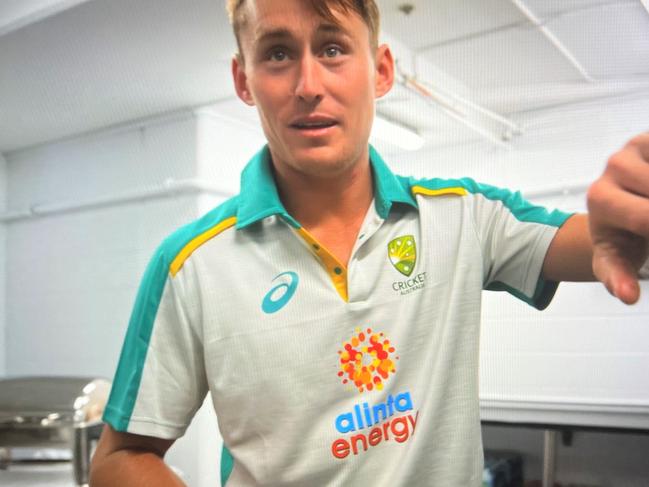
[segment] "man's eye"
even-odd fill
[[[276,50],[271,51],[269,55],[269,59],[273,61],[283,61],[288,58],[287,57],[287,53],[285,51],[280,49],[276,49]]]
[[[326,57],[332,58],[342,54],[342,51],[340,47],[336,46],[330,46],[325,49],[324,53]]]

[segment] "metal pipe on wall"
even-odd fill
[[[595,81],[586,70],[584,66],[580,63],[574,55],[560,40],[555,34],[550,31],[522,0],[511,0],[512,2],[518,9],[548,40],[580,74],[585,81],[591,82]]]
[[[204,181],[197,179],[187,179],[181,180],[167,179],[164,183],[156,188],[129,192],[119,195],[102,197],[82,202],[66,202],[31,206],[30,209],[0,213],[0,223],[6,223],[33,218],[85,210],[139,202],[155,199],[199,193],[203,193],[228,198],[235,194]]]
[[[29,209],[12,211],[0,213],[0,223],[6,223],[33,218],[65,213],[138,202],[161,198],[198,193],[204,193],[229,198],[235,194],[199,179],[188,179],[180,180],[168,179],[161,185],[152,189],[133,191],[119,195],[102,197],[83,202],[68,202],[43,205],[33,205]],[[523,192],[525,199],[537,199],[583,193],[590,186],[587,182],[565,185],[560,185],[542,189]]]

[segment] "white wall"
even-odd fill
[[[196,217],[196,202],[190,196],[181,198],[111,206],[11,222],[8,226],[7,246],[7,372],[11,375],[35,374],[54,375],[86,375],[112,377],[139,281],[154,249],[167,234],[179,225]],[[169,178],[190,178],[195,171],[194,136],[194,119],[190,112],[175,120],[153,122],[146,126],[95,134],[7,155],[7,171],[10,207],[16,211],[34,206],[81,202],[154,187]]]
[[[471,176],[479,181],[521,190],[535,190],[559,184],[591,180],[601,172],[608,156],[634,135],[646,131],[646,117],[643,112],[649,102],[649,94],[645,92],[632,96],[603,99],[556,107],[547,110],[513,114],[508,116],[521,125],[524,134],[513,139],[510,150],[500,148],[474,137],[472,132],[460,125],[450,124],[453,129],[452,137],[457,140],[462,132],[463,143],[454,145],[432,147],[428,150],[415,153],[405,153],[397,160],[392,161],[392,166],[399,172],[428,177],[450,177]]]
[[[196,143],[197,163],[197,177],[227,191],[231,191],[233,195],[239,192],[240,174],[245,165],[253,155],[257,153],[266,142],[259,124],[251,121],[245,122],[234,117],[230,114],[233,102],[239,112],[245,110],[250,113],[255,112],[254,108],[242,108],[243,103],[237,100],[232,102],[227,102],[200,109],[196,111],[197,135]],[[206,195],[200,199],[199,204],[202,212],[209,211],[219,200]]]
[[[0,221],[0,377],[4,376],[6,372],[6,348],[5,344],[6,326],[6,298],[5,294],[6,282],[6,225]],[[6,172],[6,161],[0,152],[0,214],[6,210],[7,195]]]

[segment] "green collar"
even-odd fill
[[[296,228],[300,228],[301,224],[288,214],[279,197],[271,169],[271,157],[267,144],[251,159],[242,172],[236,228],[240,229],[269,216],[278,215]],[[408,190],[390,170],[376,150],[370,145],[370,161],[373,171],[375,187],[375,206],[377,212],[382,219],[387,219],[393,203],[405,203],[417,208],[417,204]]]

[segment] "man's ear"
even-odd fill
[[[376,68],[376,82],[375,86],[376,94],[376,98],[380,98],[390,91],[394,83],[394,62],[391,51],[388,46],[385,44],[378,47],[376,57],[375,70]]]
[[[231,66],[235,90],[239,98],[245,103],[251,106],[256,105],[248,87],[247,76],[246,77],[244,62],[240,54],[237,54],[233,57]]]

